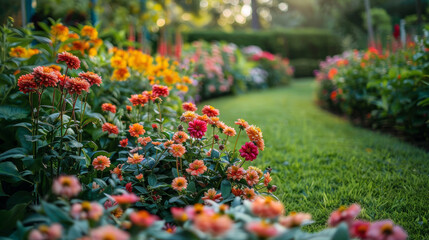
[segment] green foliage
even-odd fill
[[[359,203],[363,208],[360,217],[371,221],[389,218],[403,227],[409,233],[409,239],[427,239],[429,235],[429,206],[426,192],[421,189],[429,189],[429,154],[420,149],[392,137],[352,126],[348,121],[326,112],[314,104],[314,92],[317,86],[311,79],[294,81],[291,87],[276,89],[234,97],[227,97],[203,103],[219,106],[224,121],[232,121],[242,116],[248,121],[258,125],[263,129],[266,142],[266,149],[262,154],[262,158],[253,162],[258,166],[270,166],[279,174],[272,178],[279,188],[276,194],[284,204],[287,211],[310,212],[316,224],[305,227],[306,230],[317,231],[325,228],[328,215],[339,206]],[[246,139],[243,135],[238,144],[244,143]]]
[[[290,65],[293,66],[294,70],[294,77],[298,78],[303,77],[309,77],[314,76],[314,71],[318,69],[320,61],[321,60],[300,58],[301,59],[297,59],[291,60]]]
[[[205,30],[193,31],[184,33],[184,40],[187,42],[191,42],[200,40],[211,41],[224,41],[236,44],[241,47],[253,45],[258,46],[264,50],[275,54],[279,54],[290,59],[306,58],[313,59],[322,59],[330,55],[334,55],[340,53],[342,49],[341,48],[340,39],[329,31],[313,29],[294,29],[292,30],[275,30],[269,31],[247,32],[241,31],[225,32],[213,30]]]

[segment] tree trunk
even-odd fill
[[[257,0],[253,0],[251,1],[252,15],[252,29],[257,30],[261,29],[261,26],[259,20],[258,11],[258,5]]]
[[[372,21],[370,8],[370,4],[369,0],[365,0],[365,5],[367,17],[367,22],[368,36],[369,46],[373,46],[371,45],[375,44],[374,38],[374,34],[372,25]]]

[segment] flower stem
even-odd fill
[[[239,138],[240,134],[242,130],[241,127],[237,136],[234,148],[233,153],[235,153],[236,148]]]
[[[215,148],[214,147],[214,143],[215,139],[214,134],[215,136],[215,127],[216,126],[212,125],[213,131],[213,136],[211,137],[213,137],[212,141],[212,145],[211,149]]]
[[[160,104],[159,102],[157,103],[158,107],[159,114],[160,126],[160,132],[164,131],[163,130],[162,120],[162,116]]]
[[[180,176],[179,169],[179,162],[177,156],[176,159],[176,165],[177,175]]]

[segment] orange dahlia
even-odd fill
[[[194,162],[190,163],[189,168],[185,171],[194,176],[197,176],[204,173],[207,169],[208,168],[204,165],[204,161],[202,160],[195,160]]]
[[[248,188],[245,188],[243,191],[243,195],[244,199],[246,199],[252,201],[256,198],[256,194],[253,188],[252,189]]]
[[[196,105],[190,102],[186,102],[182,104],[182,108],[186,111],[190,111],[195,112],[197,109],[197,107],[195,106]]]
[[[98,35],[98,33],[96,29],[90,26],[86,25],[81,29],[81,36],[87,36],[92,40],[97,39]]]
[[[128,157],[128,159],[127,163],[132,164],[137,164],[143,161],[144,159],[143,155],[140,155],[137,153],[133,154],[132,156]]]
[[[219,202],[223,200],[222,194],[221,193],[217,194],[216,190],[213,188],[210,189],[206,192],[204,193],[204,197],[200,198],[205,201],[207,200],[211,200],[215,202]]]
[[[182,118],[184,122],[188,122],[193,121],[196,117],[197,119],[197,115],[193,112],[191,111],[187,111],[183,113],[181,117],[181,120]]]
[[[259,177],[258,173],[254,170],[248,170],[246,174],[246,180],[248,185],[251,186],[252,186],[258,183],[259,181]]]
[[[169,91],[168,87],[159,85],[153,85],[152,88],[152,92],[154,96],[159,97],[167,97],[169,95]]]
[[[174,144],[174,141],[173,140],[169,140],[167,141],[163,144],[165,148],[167,148],[173,144]]]
[[[119,130],[117,126],[113,124],[109,123],[104,123],[102,126],[102,131],[104,132],[108,132],[110,134],[119,134]]]
[[[139,137],[137,141],[139,141],[137,142],[143,146],[146,146],[148,143],[152,141],[151,137],[143,137],[145,138]]]
[[[170,147],[170,148],[169,152],[175,157],[181,157],[186,151],[185,147],[183,145],[179,144],[172,144]]]
[[[94,169],[102,171],[106,168],[111,166],[110,165],[111,163],[109,158],[105,156],[100,155],[93,160],[92,164],[94,168]]]
[[[187,188],[187,182],[186,178],[182,177],[176,177],[172,182],[172,188],[177,191],[182,191],[182,190]]]
[[[186,141],[189,137],[188,136],[185,132],[181,131],[176,132],[173,136],[173,140],[177,143],[181,143],[186,142]]]
[[[223,131],[223,133],[227,135],[228,136],[232,137],[236,135],[236,132],[234,128],[230,127],[227,126]]]
[[[240,126],[241,129],[245,129],[245,128],[249,127],[249,125],[246,121],[242,119],[238,119],[235,123],[235,124]]]
[[[149,99],[146,95],[140,94],[135,94],[130,96],[132,97],[128,99],[133,105],[134,106],[141,105],[143,107],[149,100]]]
[[[76,69],[80,68],[80,63],[81,63],[78,57],[68,52],[63,52],[59,54],[58,53],[58,57],[57,61],[58,63],[64,61],[68,67],[68,68],[72,69]]]
[[[139,137],[139,136],[144,134],[145,132],[144,128],[143,127],[143,126],[138,123],[136,123],[134,124],[129,126],[129,131],[131,136],[135,137]]]

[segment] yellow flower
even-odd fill
[[[112,79],[114,80],[123,81],[128,80],[126,79],[130,77],[130,74],[127,68],[118,68],[120,69],[115,69],[113,73]]]
[[[54,42],[57,40],[62,41],[66,41],[69,37],[69,31],[68,27],[65,26],[60,23],[58,23],[56,24],[51,26],[51,30],[50,32],[51,36],[51,40]]]
[[[93,57],[97,55],[97,49],[95,48],[90,48],[88,54],[89,56]]]
[[[116,55],[111,58],[111,66],[114,68],[126,68],[127,64],[127,63],[124,59]]]
[[[177,84],[176,87],[179,91],[187,93],[185,92],[188,92],[188,86],[181,84]]]
[[[90,26],[86,25],[81,29],[81,36],[86,36],[90,38],[92,40],[93,40],[97,39],[98,35],[98,33],[96,29]]]
[[[24,48],[20,46],[16,46],[18,47],[12,48],[11,49],[9,53],[10,56],[12,57],[25,58],[27,55],[27,50]]]

